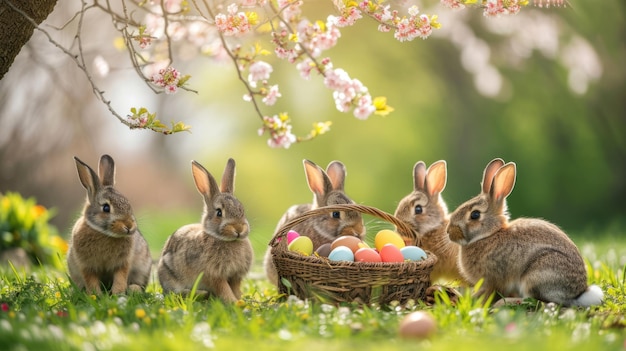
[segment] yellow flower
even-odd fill
[[[324,122],[317,122],[313,124],[313,129],[310,134],[314,137],[325,133],[330,130],[330,126],[332,125],[332,122],[328,121]]]
[[[32,213],[35,218],[37,218],[44,214],[46,212],[46,208],[44,206],[40,205],[34,205],[36,206],[32,207]]]
[[[387,100],[386,97],[375,97],[373,101],[373,105],[374,105],[376,109],[375,114],[383,116],[387,115],[395,109],[387,104]]]
[[[61,253],[66,254],[68,250],[68,242],[59,236],[55,235],[50,238],[50,242],[52,246],[60,251]]]
[[[258,15],[256,12],[250,11],[251,12],[246,12],[245,15],[247,17],[249,25],[256,25],[254,24],[258,23]]]
[[[142,319],[142,318],[146,317],[146,313],[144,309],[143,309],[140,308],[135,311],[135,315],[138,319]]]

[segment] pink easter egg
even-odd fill
[[[355,253],[355,262],[382,262],[381,256],[380,255],[375,249],[369,248],[359,248]]]
[[[287,234],[287,244],[289,244],[296,238],[300,236],[299,233],[293,230],[290,230]]]
[[[402,253],[398,247],[393,244],[385,244],[380,251],[380,255],[382,260],[382,262],[404,262],[404,257]]]

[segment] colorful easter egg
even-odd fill
[[[428,313],[421,311],[417,311],[406,315],[400,322],[399,331],[400,337],[411,339],[426,339],[433,335],[437,330],[437,324],[433,316]]]
[[[287,243],[289,244],[296,238],[300,236],[299,233],[293,230],[291,230],[287,233],[286,238],[287,236]]]
[[[382,260],[382,262],[404,262],[404,257],[401,252],[400,249],[393,244],[385,244],[380,251],[380,255]]]
[[[424,250],[416,246],[406,246],[400,249],[400,250],[405,260],[413,261],[417,261],[425,259],[427,255],[426,254]]]
[[[428,338],[434,334],[437,330],[437,325],[435,319],[428,313],[421,311],[416,311],[405,316],[399,325],[399,335],[404,338],[423,339]]]
[[[384,245],[388,244],[392,244],[399,249],[406,245],[402,237],[397,233],[391,230],[384,229],[378,232],[375,237],[375,245],[376,249],[380,252]]]
[[[330,243],[325,243],[318,247],[315,252],[318,256],[323,257],[328,257],[331,251],[332,251]]]
[[[331,249],[335,249],[336,247],[343,246],[347,247],[351,249],[353,253],[357,251],[359,248],[358,244],[362,242],[363,241],[359,238],[354,236],[340,236],[331,243]]]
[[[382,262],[381,256],[380,255],[375,249],[369,248],[360,248],[355,252],[355,256],[354,258],[355,262]]]
[[[353,262],[354,260],[354,254],[350,248],[343,246],[339,246],[331,251],[328,257],[330,261],[344,261]]]
[[[370,247],[366,242],[362,241],[358,244],[359,249],[360,248],[370,248]]]
[[[313,250],[313,244],[310,238],[305,236],[299,236],[292,241],[288,246],[288,250],[302,254],[308,256],[312,254]]]

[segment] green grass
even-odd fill
[[[172,294],[163,296],[158,283],[152,282],[146,292],[121,296],[93,296],[77,290],[69,282],[65,272],[48,267],[37,267],[28,272],[7,268],[0,269],[0,349],[5,350],[148,350],[217,349],[262,351],[267,350],[409,350],[422,349],[463,351],[484,349],[529,350],[626,350],[626,289],[625,284],[626,244],[619,241],[619,235],[605,235],[594,239],[593,244],[582,237],[575,239],[589,263],[590,282],[599,284],[605,292],[606,302],[601,306],[588,309],[566,309],[529,300],[521,305],[491,309],[485,308],[466,291],[455,306],[444,301],[433,306],[418,304],[407,306],[334,306],[279,297],[266,280],[255,274],[245,281],[243,300],[234,305],[226,305],[217,300],[199,301]],[[434,316],[438,326],[436,334],[428,340],[409,340],[398,337],[398,326],[404,315],[416,310],[426,310]],[[257,255],[262,257],[265,245],[257,245]],[[253,271],[262,271],[257,260]]]

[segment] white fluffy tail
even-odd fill
[[[574,300],[572,304],[579,306],[587,307],[595,305],[600,305],[603,301],[603,292],[599,286],[596,285],[592,285],[587,288],[587,290]]]

